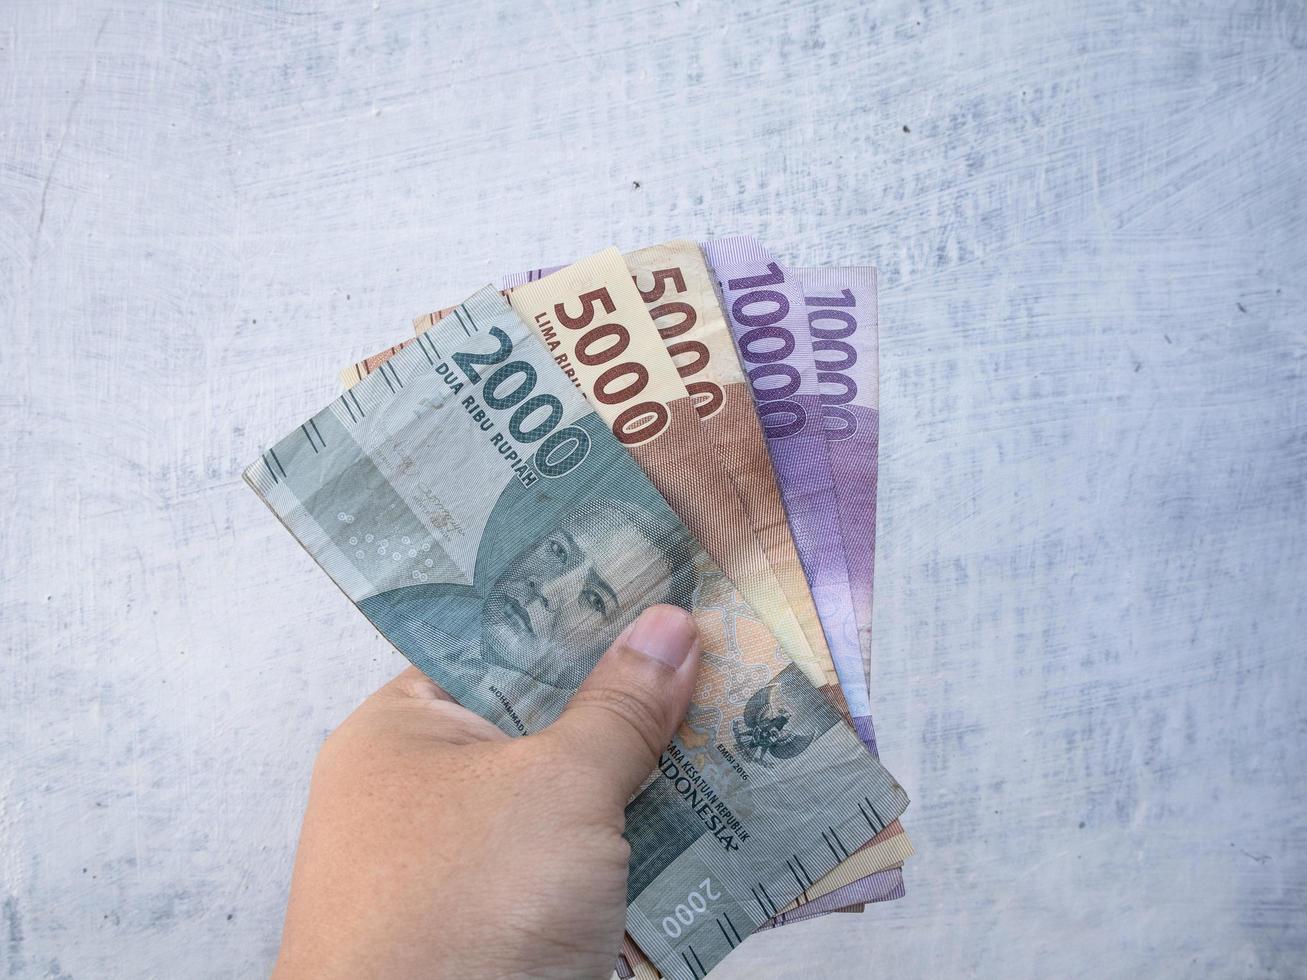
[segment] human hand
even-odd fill
[[[674,606],[655,606],[646,611],[615,641],[557,720],[539,733],[514,739],[455,702],[415,668],[410,668],[365,701],[325,742],[316,761],[293,877],[275,980],[378,977],[549,978],[609,977],[624,930],[629,847],[623,837],[625,804],[653,769],[688,707],[698,666],[699,646],[694,619]]]

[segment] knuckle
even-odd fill
[[[411,702],[430,702],[447,703],[448,699],[440,687],[429,677],[415,667],[411,666],[378,691],[378,695],[383,693],[402,703]]]

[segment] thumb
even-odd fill
[[[686,713],[694,687],[699,659],[698,629],[690,614],[674,606],[659,605],[648,608],[611,646],[570,701],[563,713],[545,732],[563,742],[571,762],[596,776],[605,787],[611,786],[619,805],[624,806],[655,766],[659,757]]]

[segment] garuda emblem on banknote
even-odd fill
[[[734,719],[732,727],[736,745],[747,758],[769,768],[774,764],[767,756],[777,759],[791,759],[802,753],[812,743],[813,737],[786,728],[798,713],[777,684],[771,684],[759,689],[750,697],[743,711],[743,717]]]

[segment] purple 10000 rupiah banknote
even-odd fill
[[[703,249],[722,289],[723,303],[742,364],[747,373],[791,528],[824,630],[839,679],[859,734],[869,745],[875,743],[864,669],[840,525],[837,499],[826,440],[817,374],[802,287],[796,275],[782,266],[756,239],[741,236],[707,242]]]
[[[805,268],[796,270],[804,290],[805,304],[810,327],[826,435],[861,652],[870,697],[871,690],[872,624],[879,434],[878,318],[875,269],[867,266]]]

